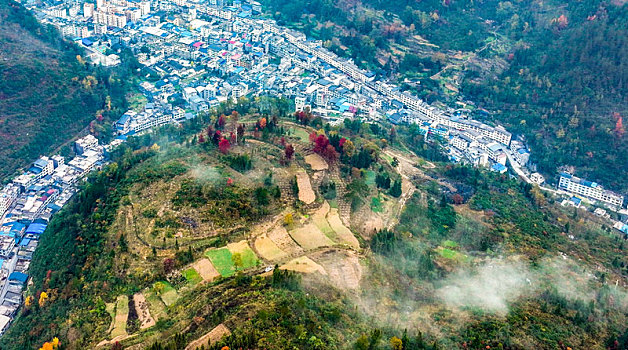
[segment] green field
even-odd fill
[[[193,268],[189,268],[183,271],[182,270],[182,274],[188,282],[189,284],[194,285],[199,284],[202,280],[202,278],[197,271]]]
[[[257,266],[259,262],[256,255],[255,254],[250,248],[248,248],[241,252],[242,262],[243,264],[242,269],[246,269],[252,267]]]
[[[153,288],[158,295],[166,306],[169,306],[175,303],[179,297],[179,296],[175,288],[169,283],[165,281],[159,281],[154,284]]]
[[[383,210],[383,204],[381,198],[377,197],[372,197],[371,202],[371,210],[376,213],[381,213]]]
[[[298,138],[303,142],[307,144],[309,144],[309,134],[305,129],[299,128],[292,128],[292,135],[297,138]]]
[[[442,244],[444,247],[449,248],[457,248],[459,246],[457,242],[450,240],[445,240]]]
[[[230,251],[225,247],[217,249],[211,249],[205,252],[205,256],[210,260],[216,269],[223,277],[227,277],[232,276],[235,272],[235,267],[232,260],[232,255]],[[245,257],[243,253],[242,256],[243,264],[245,264]],[[256,260],[254,253],[253,255],[254,259]]]

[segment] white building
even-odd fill
[[[597,183],[584,180],[567,173],[561,173],[558,188],[563,190],[605,203],[613,207],[620,208],[623,203],[624,197],[611,191],[605,190]]]

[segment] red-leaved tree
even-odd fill
[[[229,151],[230,145],[229,139],[223,138],[219,141],[219,150],[224,154],[225,154]]]

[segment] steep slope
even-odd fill
[[[14,173],[17,168],[25,166],[31,161],[66,142],[96,119],[96,114],[102,114],[105,119],[120,114],[120,107],[124,105],[124,89],[120,89],[125,83],[110,78],[110,73],[93,67],[85,63],[82,50],[77,46],[64,41],[54,28],[41,26],[31,14],[19,4],[10,0],[0,0],[0,140],[0,182]],[[104,126],[93,125],[97,130]]]

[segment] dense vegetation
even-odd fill
[[[86,60],[84,51],[78,46],[64,40],[53,26],[43,26],[22,6],[11,0],[1,0],[0,5],[0,139],[0,181],[5,180],[19,168],[23,167],[40,155],[47,154],[74,137],[87,127],[105,141],[111,134],[110,122],[124,113],[126,106],[125,96],[132,81],[130,74],[133,60],[129,60],[121,67],[117,67],[115,72],[92,66]],[[68,153],[69,147],[62,150],[64,154]]]

